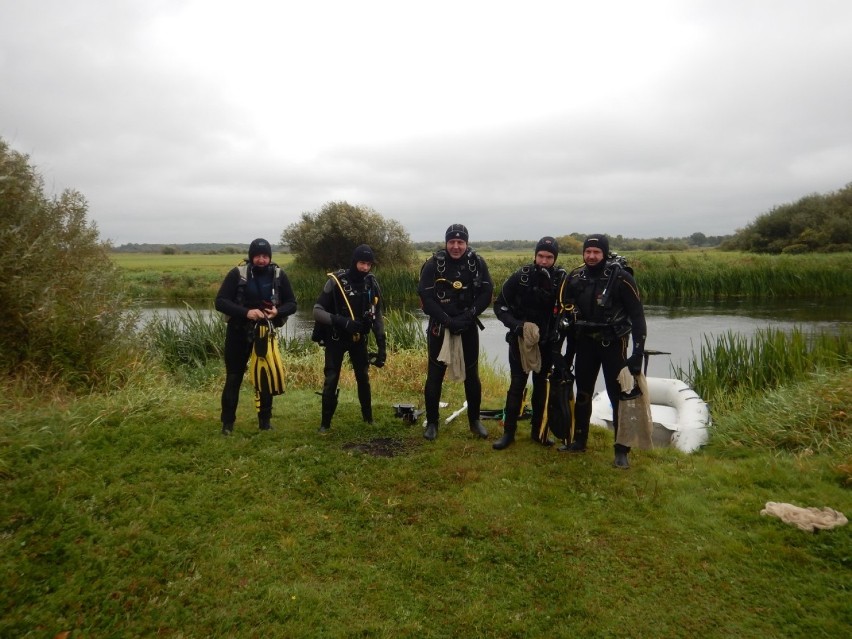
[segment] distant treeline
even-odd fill
[[[226,254],[243,255],[248,253],[249,244],[232,243],[234,244],[210,243],[168,244],[144,243],[130,243],[110,248],[115,253],[149,253],[172,254]],[[286,247],[273,245],[273,253],[280,252],[287,252]]]
[[[670,237],[642,238],[626,238],[621,235],[610,236],[610,245],[612,250],[617,252],[636,251],[681,251],[693,248],[710,248],[718,246],[732,236],[707,236],[699,231],[687,237],[679,238]],[[514,251],[533,250],[539,238],[526,240],[504,240],[476,241],[471,243],[475,248],[481,250],[488,249],[496,251]],[[585,238],[588,234],[580,233],[572,233],[568,235],[557,237],[561,253],[569,254],[573,253],[580,254],[582,250],[582,244]],[[440,248],[439,243],[433,242],[414,242],[415,248],[422,251],[430,251]]]
[[[692,248],[710,248],[718,246],[733,236],[708,236],[698,232],[687,237],[679,238],[665,237],[647,238],[626,238],[620,235],[611,237],[611,247],[616,252],[636,251],[680,251]],[[130,243],[111,248],[112,252],[121,253],[195,254],[223,254],[246,255],[248,250],[248,244],[195,243],[181,244]],[[519,251],[533,250],[538,238],[522,240],[493,240],[472,242],[472,246],[479,250],[510,251]],[[580,253],[585,234],[579,233],[558,237],[561,253]],[[416,250],[430,252],[441,248],[440,243],[435,241],[413,242],[413,246]],[[273,246],[273,253],[289,253],[289,248],[284,245]]]

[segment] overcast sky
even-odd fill
[[[546,234],[603,232],[638,237],[730,234],[774,206],[838,189],[852,181],[852,3],[848,0],[583,0],[428,0],[266,0],[0,0],[0,136],[37,166],[51,195],[69,187],[84,193],[102,238],[116,243],[247,242],[260,235],[277,242],[285,226],[335,200],[364,205],[401,222],[415,241],[441,240],[449,223],[464,222],[475,240],[534,239]]]

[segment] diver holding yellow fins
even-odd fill
[[[283,368],[274,330],[283,326],[289,316],[296,312],[297,304],[290,281],[282,269],[272,262],[272,248],[267,240],[259,238],[251,242],[247,262],[231,269],[222,282],[215,301],[215,308],[228,317],[224,351],[226,377],[221,398],[222,435],[229,435],[233,432],[239,397],[239,391],[247,366],[251,362],[251,379],[255,389],[255,400],[259,430],[271,430],[272,397],[283,392]]]

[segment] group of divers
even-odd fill
[[[428,362],[424,392],[425,426],[423,436],[430,441],[438,438],[441,390],[445,378],[463,383],[470,432],[482,439],[489,438],[482,420],[479,348],[480,314],[493,304],[495,315],[506,326],[510,380],[502,415],[503,435],[491,445],[501,451],[514,443],[519,419],[530,418],[530,439],[547,447],[556,443],[549,433],[561,440],[560,452],[579,453],[586,451],[595,383],[601,369],[612,406],[616,438],[618,433],[619,375],[625,368],[634,376],[641,372],[646,334],[644,310],[631,270],[619,256],[610,253],[608,237],[600,233],[587,236],[583,244],[583,265],[569,272],[556,265],[560,247],[554,237],[544,236],[535,245],[534,260],[510,274],[496,297],[486,261],[468,245],[469,231],[463,224],[453,224],[446,230],[444,248],[434,253],[421,268],[417,290],[428,322],[426,334]],[[270,430],[273,396],[283,392],[283,368],[274,333],[298,307],[287,273],[272,261],[272,246],[262,237],[251,242],[246,262],[228,271],[217,294],[215,308],[228,317],[224,350],[226,375],[221,397],[222,435],[233,433],[241,383],[248,368],[254,387],[259,429]],[[347,352],[354,373],[363,421],[373,423],[369,366],[384,367],[387,353],[381,289],[372,269],[376,261],[372,248],[364,243],[355,249],[349,267],[330,273],[313,307],[314,328],[311,338],[324,348],[324,376],[319,433],[329,432],[338,401],[339,382],[344,356]],[[615,443],[613,467],[627,470],[630,447]],[[375,337],[376,352],[368,352],[368,335]],[[532,375],[532,393],[527,403],[527,383]]]

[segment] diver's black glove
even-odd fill
[[[353,335],[359,333],[363,333],[364,329],[361,322],[351,319],[341,315],[332,315],[332,322],[335,327],[348,333]]]
[[[463,314],[458,316],[448,317],[446,325],[451,334],[460,334],[469,328],[472,324],[471,320]]]
[[[524,322],[519,322],[511,330],[512,334],[518,337],[523,337],[524,331]]]
[[[358,331],[365,334],[369,333],[372,329],[374,320],[370,312],[368,310],[364,315],[361,321],[362,331]]]
[[[378,368],[381,368],[385,365],[387,357],[386,344],[386,339],[383,337],[376,339],[377,343],[378,351],[372,363]]]
[[[634,375],[638,375],[642,370],[643,351],[634,351],[632,355],[626,360],[626,364],[628,369],[630,373]]]

